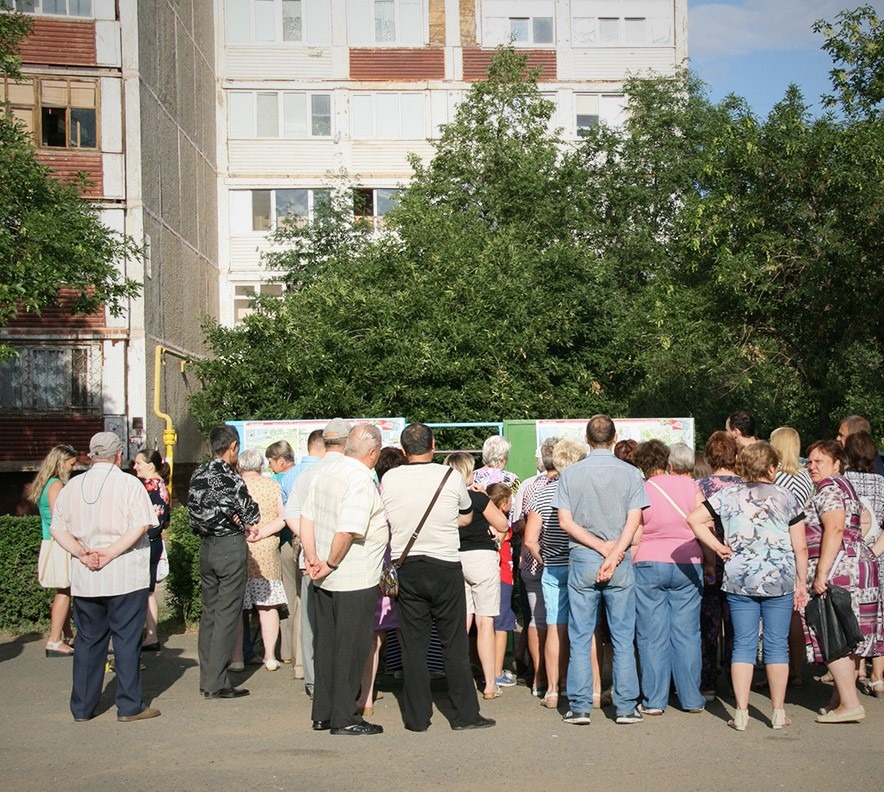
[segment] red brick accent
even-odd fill
[[[350,58],[350,79],[369,81],[415,81],[444,79],[444,51],[440,48],[398,49],[370,49],[354,48],[349,50]]]
[[[67,20],[35,18],[32,32],[20,49],[19,54],[23,64],[75,65],[90,66],[97,65],[95,25],[94,20]]]
[[[468,81],[478,81],[486,79],[488,66],[496,51],[476,48],[464,48],[462,52],[463,64],[463,80]],[[518,52],[528,56],[527,68],[542,67],[538,82],[554,82],[557,78],[557,60],[555,50],[520,50]]]

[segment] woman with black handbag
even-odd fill
[[[851,483],[842,475],[844,466],[844,451],[837,441],[817,441],[808,448],[808,472],[817,489],[806,506],[806,525],[809,556],[808,579],[812,595],[826,595],[828,583],[849,590],[851,602],[863,639],[852,653],[826,662],[835,684],[828,707],[821,709],[816,721],[820,723],[856,722],[865,718],[865,711],[858,698],[856,684],[856,659],[882,654],[877,628],[879,617],[878,561],[865,544],[861,532],[862,505]],[[809,649],[808,657],[817,662],[825,662],[816,634],[808,628],[805,618],[805,635]]]

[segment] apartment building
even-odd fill
[[[455,108],[472,81],[482,79],[496,47],[511,41],[527,54],[529,65],[541,67],[540,84],[545,95],[557,103],[554,124],[575,139],[583,127],[603,121],[616,123],[624,108],[622,82],[627,74],[647,71],[670,72],[686,58],[687,0],[216,0],[219,91],[219,263],[221,270],[221,321],[233,325],[248,312],[250,296],[256,292],[279,294],[281,288],[261,263],[261,253],[269,248],[268,234],[283,218],[310,218],[317,202],[324,198],[334,175],[346,174],[353,184],[354,213],[381,225],[383,216],[395,203],[397,189],[410,179],[409,152],[428,160],[441,126],[453,119]]]
[[[145,244],[145,261],[120,263],[127,276],[144,282],[143,293],[117,318],[105,313],[71,318],[61,306],[38,317],[23,315],[0,332],[21,354],[0,368],[0,474],[17,487],[56,441],[84,449],[92,432],[111,428],[127,440],[130,454],[143,445],[165,449],[164,428],[175,428],[176,483],[180,484],[206,449],[187,410],[187,395],[199,385],[181,362],[205,354],[200,323],[206,314],[232,326],[242,319],[255,292],[280,293],[281,287],[260,261],[271,231],[284,217],[309,219],[337,174],[352,182],[354,213],[380,225],[410,175],[409,152],[429,160],[435,139],[472,82],[482,79],[496,47],[510,41],[541,69],[541,91],[556,103],[555,124],[575,139],[586,126],[623,117],[622,81],[629,72],[671,72],[686,56],[687,0],[14,0],[17,9],[33,16],[35,29],[21,52],[26,83],[2,86],[14,113],[33,130],[39,158],[64,179],[83,171],[91,178],[85,195],[98,206],[105,223]]]

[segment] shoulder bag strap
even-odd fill
[[[435,492],[426,510],[414,531],[402,553],[396,563],[397,569],[403,563],[418,537],[419,534],[449,477],[453,473],[454,468],[449,468],[444,475]]]
[[[687,521],[687,515],[663,489],[655,482],[648,480],[647,483],[655,488],[669,503],[677,512],[681,517]]]

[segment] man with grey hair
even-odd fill
[[[300,530],[307,570],[313,582],[316,618],[315,653],[315,683],[312,718],[314,730],[330,729],[332,734],[356,736],[380,734],[383,727],[363,721],[356,704],[363,670],[371,648],[372,625],[379,595],[378,583],[388,538],[384,509],[372,472],[380,454],[382,438],[378,427],[365,423],[356,425],[348,434],[342,458],[322,465],[319,474],[312,477],[301,505]]]
[[[110,636],[113,640],[115,659],[117,720],[127,722],[157,717],[161,712],[143,703],[140,664],[141,632],[147,609],[150,551],[146,531],[158,524],[155,510],[145,488],[137,478],[126,474],[120,469],[123,443],[113,432],[99,432],[90,441],[91,469],[85,474],[71,479],[61,490],[56,500],[51,527],[52,537],[72,555],[71,587],[77,635],[70,706],[75,722],[88,721],[93,717],[101,696]]]
[[[296,467],[297,475],[285,505],[284,516],[287,525],[299,540],[301,506],[305,499],[313,477],[326,464],[342,459],[351,427],[343,418],[333,418],[323,429],[312,432],[308,438],[308,456]],[[315,677],[314,670],[314,637],[315,619],[314,586],[305,566],[303,548],[299,555],[299,565],[301,572],[300,601],[300,649],[306,695],[312,699],[314,694]]]
[[[245,537],[260,520],[259,507],[249,494],[244,481],[235,470],[239,452],[239,435],[231,425],[220,425],[212,429],[209,438],[213,459],[197,468],[191,479],[188,495],[189,520],[192,531],[200,537],[200,570],[202,609],[198,639],[198,650],[200,669],[200,689],[206,699],[232,699],[250,694],[248,690],[233,688],[227,670],[237,637],[247,576],[247,550]]]
[[[569,599],[569,635],[571,647],[567,684],[570,708],[563,719],[568,724],[589,725],[592,700],[591,644],[600,602],[604,602],[614,651],[613,666],[613,697],[617,723],[626,724],[642,721],[638,706],[639,688],[634,650],[635,618],[634,578],[629,549],[640,523],[641,513],[649,504],[640,472],[633,466],[616,458],[611,451],[616,439],[615,424],[609,416],[600,414],[591,418],[587,424],[586,439],[590,446],[589,456],[562,472],[552,506],[558,509],[560,527],[570,536]]]

